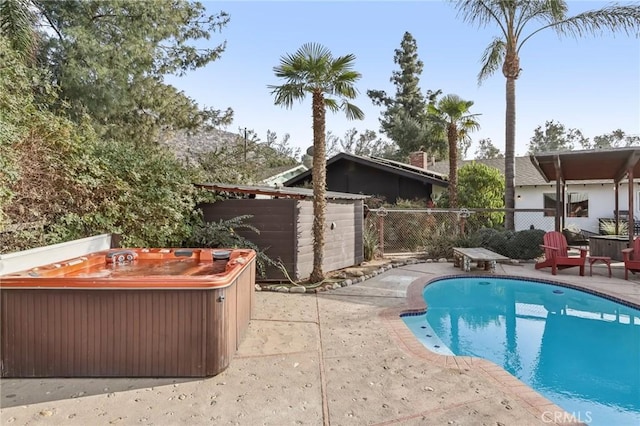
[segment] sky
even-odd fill
[[[452,93],[475,103],[469,111],[479,114],[480,130],[470,135],[474,141],[466,157],[473,158],[479,139],[490,138],[495,146],[504,151],[505,101],[505,79],[500,70],[479,86],[477,80],[482,53],[499,31],[496,27],[481,28],[462,21],[451,3],[443,1],[258,1],[203,2],[209,13],[224,11],[230,15],[230,23],[206,42],[213,46],[226,40],[226,50],[219,59],[182,77],[168,76],[166,80],[202,106],[234,110],[234,122],[224,130],[235,132],[245,128],[255,131],[263,141],[269,129],[280,137],[289,133],[291,145],[305,151],[312,143],[311,97],[289,109],[274,105],[274,98],[268,86],[281,84],[272,71],[283,55],[294,52],[306,42],[319,43],[329,48],[335,57],[350,54],[356,55],[355,68],[363,77],[355,84],[360,94],[353,102],[365,112],[365,120],[348,121],[343,112],[327,113],[326,129],[341,138],[350,129],[379,131],[380,108],[373,105],[366,92],[372,89],[384,90],[389,94],[396,94],[390,79],[393,71],[400,68],[393,62],[394,50],[399,48],[405,31],[411,32],[417,43],[418,55],[425,65],[419,81],[423,91],[441,89],[444,94]],[[520,53],[522,73],[516,83],[516,155],[525,155],[535,129],[551,120],[582,131],[589,138],[620,129],[631,135],[640,135],[640,38],[618,33],[580,38],[560,37],[552,30],[544,30],[527,41]],[[568,1],[569,15],[603,7],[610,2],[590,1]]]

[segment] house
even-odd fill
[[[447,178],[440,173],[424,168],[427,163],[427,154],[422,152],[411,156],[411,164],[407,164],[377,157],[368,157],[345,153],[340,153],[327,160],[326,172],[327,176],[327,190],[339,192],[384,197],[385,202],[394,203],[399,199],[427,199],[431,197],[433,192],[437,192],[448,186]],[[308,170],[284,182],[284,186],[291,187],[310,185],[312,181],[312,170]]]
[[[599,219],[613,219],[615,207],[615,194],[613,181],[606,179],[596,179],[592,180],[566,181],[565,192],[565,226],[574,225],[584,230],[595,233],[599,233],[602,221]],[[556,181],[547,182],[533,163],[531,157],[527,156],[515,157],[515,209],[556,209]],[[543,213],[525,212],[515,214],[515,230],[529,229],[533,224],[536,228],[550,231],[555,229],[555,212],[549,210]],[[504,174],[504,159],[483,159],[479,160],[466,160],[459,162],[459,168],[473,161],[495,168]],[[628,187],[627,182],[619,182],[620,206],[628,206]],[[448,162],[439,162],[429,166],[430,170],[447,175],[449,170]],[[636,202],[634,212],[636,217],[640,211],[640,204]],[[640,193],[636,196],[640,199]]]
[[[309,277],[313,268],[313,190],[306,188],[277,188],[265,186],[213,183],[195,185],[211,191],[246,194],[247,198],[222,200],[211,203],[205,203],[197,206],[202,210],[205,222],[214,222],[231,219],[243,215],[251,215],[243,222],[257,228],[260,233],[238,228],[237,233],[252,242],[272,260],[281,262],[281,267],[266,265],[266,280],[283,280],[290,279],[298,281]],[[364,211],[364,201],[368,196],[344,193],[327,192],[327,198],[324,254],[322,268],[327,272],[356,265],[364,261],[363,231]],[[259,199],[258,195],[269,197]]]

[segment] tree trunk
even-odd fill
[[[450,123],[447,129],[447,134],[449,149],[449,204],[450,208],[458,208],[457,191],[457,162],[458,158],[457,145],[457,129],[454,124]]]
[[[515,91],[516,78],[507,77],[506,82],[506,94],[505,139],[505,208],[510,209],[515,208],[515,140],[516,134],[515,130],[516,126]],[[505,228],[508,230],[515,230],[514,214],[513,210],[507,210],[505,217]]]
[[[504,63],[502,68],[503,74],[506,78],[506,101],[505,124],[505,208],[510,209],[515,208],[515,149],[516,127],[515,86],[516,79],[518,78],[520,71],[519,59],[516,46],[517,38],[513,35],[507,39],[512,41],[508,44]],[[515,230],[514,214],[513,210],[507,210],[505,217],[505,228],[508,230]]]
[[[313,125],[313,138],[314,142],[312,174],[313,190],[313,209],[314,213],[313,230],[314,241],[313,246],[314,259],[313,260],[313,269],[310,278],[311,282],[321,282],[324,278],[324,274],[322,268],[323,261],[324,233],[326,202],[326,154],[325,131],[325,111],[324,98],[321,91],[317,90],[313,92],[312,101]]]

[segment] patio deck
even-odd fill
[[[450,263],[418,263],[388,270],[364,282],[319,294],[289,294],[262,292],[257,294],[258,307],[246,338],[228,369],[216,377],[205,379],[8,379],[1,381],[0,416],[3,424],[85,425],[90,424],[213,424],[266,425],[301,424],[310,425],[417,424],[486,424],[549,425],[549,419],[542,417],[545,412],[556,412],[559,408],[497,367],[469,357],[449,357],[433,355],[417,341],[396,314],[406,306],[406,289],[415,280],[428,280],[441,275],[460,274]],[[608,278],[606,269],[595,265],[593,277],[580,277],[577,270],[564,270],[554,277],[546,270],[534,270],[533,264],[499,264],[495,273],[548,279],[602,292],[640,304],[640,276],[625,282],[620,265],[613,264],[614,278]]]

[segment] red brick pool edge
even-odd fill
[[[444,368],[455,369],[468,374],[485,378],[494,383],[508,395],[523,404],[529,412],[546,423],[567,425],[583,423],[568,421],[573,416],[543,396],[496,364],[484,359],[467,356],[450,356],[437,354],[427,349],[415,336],[401,318],[402,314],[423,312],[427,309],[423,296],[423,289],[429,283],[423,277],[413,281],[408,288],[404,306],[386,309],[379,314],[381,318],[389,330],[392,337],[403,351],[411,355]]]

